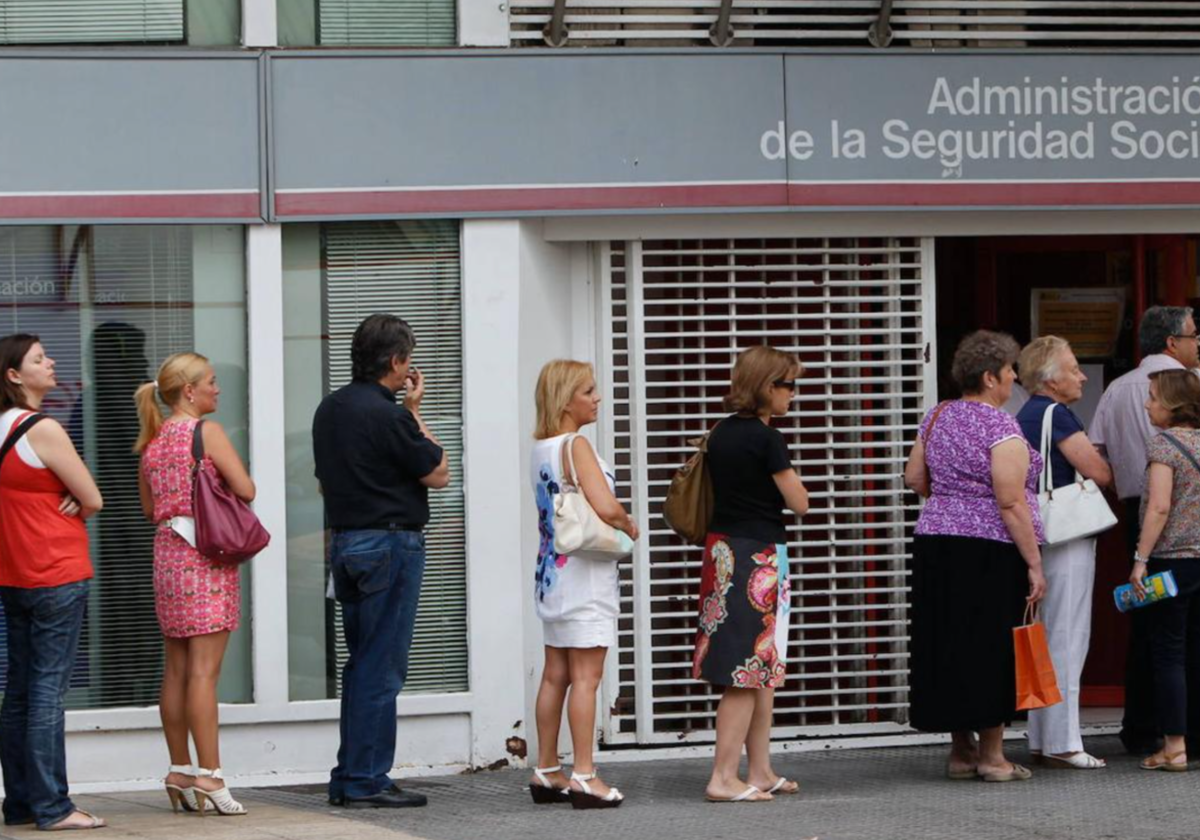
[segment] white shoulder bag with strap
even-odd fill
[[[572,434],[562,443],[566,450],[570,474],[568,483],[565,475],[560,490],[553,498],[554,549],[558,554],[572,557],[605,561],[618,561],[630,555],[633,549],[633,541],[625,534],[603,521],[588,502],[580,488],[573,458],[572,443],[578,435]]]
[[[1053,447],[1052,437],[1053,415],[1058,403],[1052,402],[1044,413],[1041,436],[1041,452],[1043,466],[1039,480],[1038,502],[1044,529],[1046,545],[1058,545],[1072,540],[1090,537],[1107,530],[1117,524],[1117,520],[1102,492],[1093,480],[1083,478],[1076,470],[1074,483],[1053,489],[1051,455]]]

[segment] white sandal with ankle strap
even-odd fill
[[[530,783],[529,788],[533,802],[537,804],[554,804],[569,802],[569,794],[568,789],[560,788],[552,784],[546,774],[561,772],[562,766],[542,768],[533,768],[534,775],[538,779],[537,784]]]
[[[185,812],[192,812],[198,810],[194,786],[184,787],[167,783],[164,779],[164,785],[174,813],[178,813],[181,806]],[[168,774],[175,773],[183,775],[194,776],[195,771],[192,765],[172,765],[169,768]]]
[[[228,787],[224,787],[210,791],[197,787],[195,793],[202,817],[206,814],[206,804],[211,804],[220,816],[236,816],[248,813],[246,808],[232,797]],[[212,778],[218,780],[224,780],[221,768],[211,770],[204,768],[197,768],[196,775],[200,777]]]
[[[616,808],[623,802],[624,797],[617,787],[610,787],[609,793],[602,797],[592,792],[589,782],[597,779],[597,773],[583,774],[572,772],[571,777],[571,782],[578,782],[583,791],[578,791],[573,788],[568,792],[572,806],[576,809],[593,809]]]

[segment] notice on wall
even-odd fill
[[[1033,336],[1056,335],[1069,341],[1077,359],[1109,358],[1114,356],[1124,314],[1125,292],[1124,288],[1033,289],[1031,297],[1031,332]]]

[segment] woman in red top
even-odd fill
[[[34,823],[46,830],[100,828],[105,821],[76,808],[69,797],[65,761],[65,718],[63,702],[76,656],[92,571],[84,519],[100,510],[103,499],[62,425],[44,416],[36,425],[24,426],[26,419],[37,415],[46,394],[57,385],[54,366],[36,335],[18,334],[0,338],[0,439],[11,445],[0,464],[0,591],[8,637],[7,685],[0,714],[0,757],[5,783],[4,820],[7,825]]]

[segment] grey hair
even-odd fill
[[[973,395],[982,392],[984,373],[991,373],[998,378],[1003,367],[1017,362],[1021,348],[1009,334],[978,329],[961,340],[955,352],[951,367],[951,376],[964,395]]]
[[[1070,349],[1069,341],[1057,336],[1050,335],[1037,338],[1025,347],[1021,352],[1018,362],[1021,384],[1026,390],[1032,394],[1040,390],[1044,383],[1056,378],[1061,372],[1060,365],[1063,350]]]
[[[1182,333],[1185,320],[1194,314],[1192,308],[1180,306],[1152,306],[1145,311],[1139,327],[1139,348],[1143,356],[1163,353],[1167,348],[1167,339]]]

